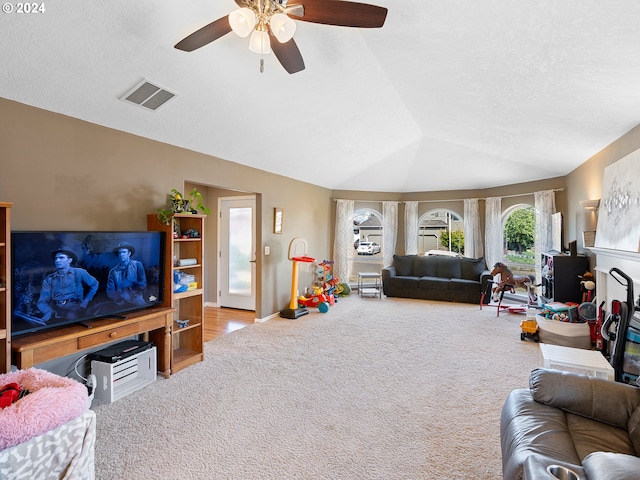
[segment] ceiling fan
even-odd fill
[[[291,74],[304,70],[305,66],[302,56],[293,38],[296,26],[292,19],[329,25],[366,28],[378,28],[383,26],[387,13],[387,8],[368,4],[339,0],[235,0],[240,8],[199,29],[176,44],[174,48],[189,52],[197,49],[214,41],[232,31],[242,37],[250,36],[249,50],[261,54],[267,54],[272,51],[286,71]]]

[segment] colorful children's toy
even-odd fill
[[[302,296],[298,297],[298,304],[307,307],[317,307],[321,313],[325,313],[329,311],[330,303],[328,296],[322,291],[324,290],[320,287],[314,287],[314,294],[308,297]]]
[[[324,260],[323,262],[317,265],[321,268],[319,279],[322,283],[323,289],[329,300],[330,305],[333,305],[336,300],[337,302],[338,296],[343,292],[344,288],[341,285],[338,278],[333,275],[331,269],[334,261]]]
[[[539,340],[539,335],[538,333],[539,329],[537,321],[534,319],[525,319],[520,323],[521,331],[521,340],[523,341],[527,339],[530,339],[536,342],[540,341]]]
[[[500,275],[500,282],[494,286],[492,296],[495,303],[499,300],[499,294],[504,291],[506,286],[511,293],[515,293],[515,288],[524,288],[527,292],[530,306],[536,304],[538,299],[535,290],[535,286],[532,277],[525,275],[514,275],[508,267],[507,265],[501,262],[497,262],[490,274],[493,276]]]
[[[288,308],[281,311],[280,316],[284,318],[295,319],[300,317],[309,313],[307,309],[299,307],[298,298],[298,282],[299,262],[308,263],[315,262],[315,258],[309,257],[307,255],[307,243],[305,239],[299,238],[293,238],[289,246],[288,257],[292,262],[291,300]]]

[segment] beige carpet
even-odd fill
[[[297,320],[275,319],[242,329],[208,343],[205,361],[109,405],[97,406],[96,479],[129,479],[501,479],[499,416],[503,401],[510,390],[527,385],[529,372],[538,365],[538,344],[520,341],[520,315],[504,313],[497,319],[495,308],[479,310],[479,306],[403,299],[361,299],[354,295],[341,300],[324,315],[315,311]]]

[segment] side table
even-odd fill
[[[376,296],[381,298],[382,290],[381,277],[382,279],[381,273],[371,272],[358,272],[358,290],[360,297],[369,296]],[[369,283],[365,283],[366,280]]]

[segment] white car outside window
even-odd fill
[[[380,245],[374,242],[360,242],[359,247],[358,245],[357,251],[358,255],[372,255],[380,252],[381,250]]]

